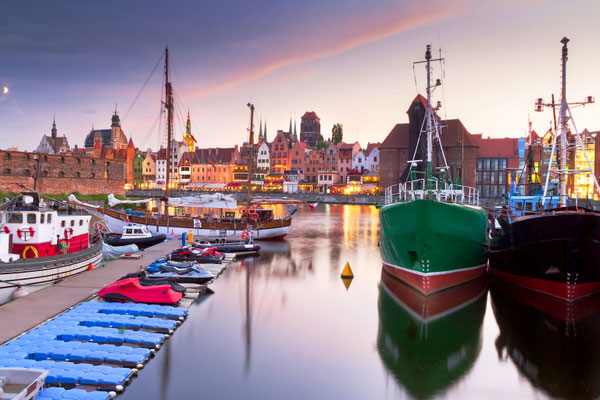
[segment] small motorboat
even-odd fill
[[[217,252],[215,247],[213,247],[202,249],[196,249],[191,246],[185,246],[175,250],[166,256],[167,260],[178,261],[194,261],[202,263],[220,263],[225,257],[223,253]]]
[[[119,302],[128,302],[156,304],[173,305],[179,302],[183,296],[181,292],[173,290],[170,283],[160,282],[162,284],[146,286],[142,285],[138,277],[119,280],[101,289],[98,295],[105,300]]]
[[[173,265],[168,262],[161,263],[154,263],[146,269],[148,279],[163,279],[167,278],[179,283],[185,283],[204,284],[214,279],[214,275],[205,268],[199,265],[181,266]]]
[[[200,249],[215,248],[216,252],[227,253],[234,253],[238,255],[256,254],[261,249],[260,245],[252,243],[239,242],[227,243],[218,243],[214,244],[206,241],[202,242],[196,243],[192,246],[196,249]]]
[[[104,242],[112,246],[121,246],[133,244],[137,245],[140,249],[144,249],[162,242],[166,239],[166,235],[162,233],[151,233],[146,226],[135,224],[129,224],[123,227],[123,233],[119,235],[114,233],[109,234],[104,237]]]

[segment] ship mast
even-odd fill
[[[166,188],[165,195],[168,199],[169,195],[169,187],[171,175],[172,162],[171,147],[172,138],[173,116],[173,108],[172,87],[169,81],[168,51],[168,47],[166,47],[165,54],[165,106],[167,110],[167,158],[166,181]]]
[[[569,103],[566,98],[566,65],[568,57],[568,51],[567,44],[570,40],[564,36],[561,40],[562,45],[562,51],[561,64],[562,68],[561,75],[561,94],[559,115],[558,119],[559,125],[560,144],[556,170],[551,168],[554,157],[556,153],[556,147],[558,140],[558,136],[554,139],[544,189],[542,205],[545,204],[550,178],[552,172],[558,174],[559,178],[559,185],[560,207],[566,207],[568,198],[567,187],[567,175],[582,173],[586,173],[590,175],[593,180],[596,191],[600,194],[600,186],[595,176],[582,140],[580,135],[576,127],[570,108],[571,105],[578,106],[584,106],[595,102],[594,96],[587,96],[583,102],[579,102]],[[569,130],[568,125],[569,121],[571,124],[576,143],[571,149],[575,152],[573,159],[576,160],[578,148],[582,151],[588,167],[580,170],[573,168],[571,170],[567,164],[567,151],[570,150],[567,135]],[[535,111],[541,112],[544,106],[554,108],[556,105],[553,98],[552,103],[545,104],[542,98],[538,98],[535,105]]]
[[[254,156],[253,152],[254,146],[253,116],[254,112],[254,105],[250,103],[246,104],[250,109],[249,147],[248,168],[248,174],[247,195],[248,207],[250,207],[251,203],[252,178],[253,170]]]

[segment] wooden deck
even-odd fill
[[[121,259],[110,262],[103,267],[92,270],[67,279],[52,286],[38,291],[4,305],[0,306],[0,344],[5,342],[31,329],[62,312],[96,294],[101,288],[128,273],[135,272],[148,265],[156,259],[165,255],[181,245],[181,239],[176,237],[170,240],[145,250],[141,259]]]

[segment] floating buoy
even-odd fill
[[[347,278],[351,279],[355,276],[354,275],[348,262],[347,262],[341,274],[342,279],[343,278]]]
[[[12,294],[12,300],[16,300],[16,299],[24,297],[28,295],[29,293],[24,287],[20,286],[18,286],[14,292]]]
[[[88,272],[89,270],[93,270],[95,268],[93,264],[89,264],[88,269],[87,267]]]

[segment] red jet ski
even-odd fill
[[[179,302],[182,297],[182,293],[174,290],[169,283],[162,284],[158,285],[144,286],[140,283],[140,278],[134,277],[120,280],[106,286],[99,292],[99,296],[107,301],[126,302],[145,303],[158,304],[173,305]]]
[[[215,247],[208,248],[202,249],[195,249],[190,246],[187,246],[176,249],[167,256],[167,260],[178,261],[195,261],[199,263],[220,263],[225,257],[223,253],[217,252]]]

